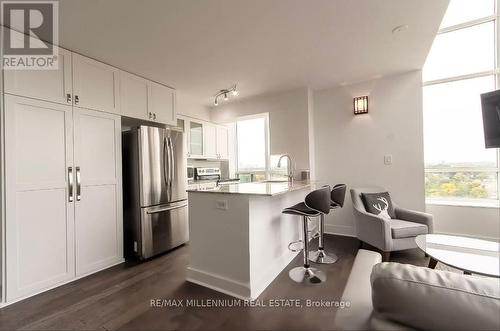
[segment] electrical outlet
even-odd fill
[[[390,154],[386,154],[388,155],[384,155],[384,164],[387,165],[392,165],[393,161],[392,155]]]
[[[216,200],[216,208],[219,209],[224,210],[228,210],[228,201],[226,200]]]

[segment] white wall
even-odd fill
[[[271,95],[265,95],[244,99],[226,104],[222,104],[211,109],[211,121],[219,123],[226,123],[234,121],[239,117],[244,116],[262,113],[269,113],[270,137],[270,154],[289,154],[294,162],[296,170],[310,169],[309,160],[309,141],[308,118],[308,106],[309,108],[308,95],[309,92],[307,88],[303,88]]]
[[[176,102],[177,112],[183,115],[195,118],[208,121],[210,120],[210,108],[202,105],[189,95],[177,89],[176,94]]]
[[[396,202],[400,205],[418,210],[425,210],[424,189],[423,136],[421,72],[415,71],[403,74],[351,85],[322,90],[314,92],[314,111],[315,171],[317,180],[322,184],[346,183],[348,188],[375,185],[387,188]],[[344,208],[328,214],[326,231],[351,235],[355,234],[350,196],[348,192]],[[369,95],[369,114],[353,116],[353,96]],[[393,165],[384,165],[384,154],[393,154]]]
[[[429,213],[433,214],[434,220],[435,232],[462,235],[476,237],[493,240],[499,240],[500,236],[500,209],[496,208],[472,207],[457,206],[435,205],[429,204],[425,207]]]

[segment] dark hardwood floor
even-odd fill
[[[151,299],[173,299],[180,300],[185,304],[187,299],[207,300],[214,299],[224,299],[232,301],[231,297],[185,281],[189,252],[189,244],[144,263],[132,263],[128,262],[4,308],[0,310],[0,330],[22,329],[27,330],[212,330],[332,330],[336,308],[256,307],[236,307],[218,308],[196,307],[171,307],[157,308],[151,306]],[[325,246],[339,255],[339,261],[332,265],[319,266],[327,273],[327,283],[317,286],[301,286],[288,279],[288,270],[293,266],[301,264],[301,256],[297,257],[274,281],[258,299],[268,305],[272,299],[300,299],[304,305],[306,299],[319,300],[340,300],[348,276],[358,247],[358,242],[355,238],[327,235]],[[426,265],[429,259],[416,249],[392,254],[391,260],[399,262]]]

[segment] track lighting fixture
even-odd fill
[[[229,99],[229,94],[231,93],[232,96],[237,96],[239,93],[235,84],[234,86],[228,89],[223,89],[218,92],[215,96],[214,103],[215,107],[219,105],[219,97],[223,96],[223,100],[226,101]]]

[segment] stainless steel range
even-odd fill
[[[125,251],[126,256],[136,256],[142,259],[151,257],[187,242],[189,238],[187,196],[186,189],[187,183],[186,164],[183,140],[183,133],[177,130],[143,126],[122,133],[123,157],[123,179]]]
[[[195,174],[194,179],[197,180],[217,180],[221,178],[221,172],[220,168],[212,167],[199,167],[195,168]]]

